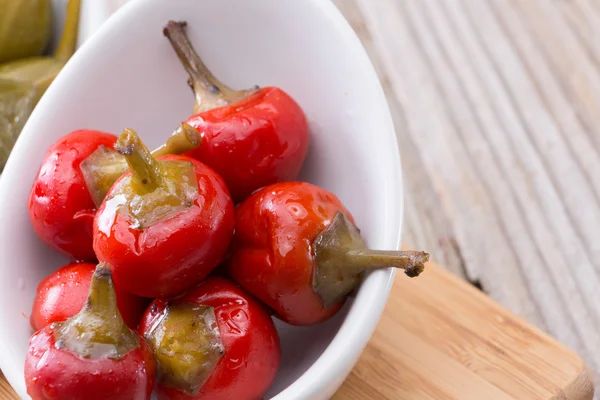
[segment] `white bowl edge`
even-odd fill
[[[358,303],[369,304],[358,312],[351,311],[331,343],[313,366],[291,385],[275,396],[272,400],[307,399],[323,400],[331,398],[350,373],[368,342],[375,328],[387,301],[396,273],[395,268],[371,273],[363,282],[354,301]],[[376,101],[385,107],[387,131],[392,133],[394,148],[398,149],[397,137],[385,95],[376,72],[365,49],[351,26],[331,0],[308,0],[322,5],[322,9],[335,27],[343,32],[344,37],[354,47],[354,51],[360,54],[367,77],[377,82]],[[404,215],[403,184],[401,161],[399,150],[395,150],[396,164],[392,172],[399,185],[395,188],[386,187],[386,214],[392,214],[388,221],[394,221],[393,213],[397,213],[398,223],[394,233],[394,227],[387,227],[386,231],[393,237],[396,236],[395,243],[385,243],[396,249],[401,249],[403,219]],[[369,330],[353,330],[353,325],[346,322],[351,313],[352,317],[368,321]],[[353,351],[346,351],[349,345],[354,346]],[[339,368],[333,368],[334,362]]]

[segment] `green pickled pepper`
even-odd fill
[[[52,56],[34,56],[13,61],[0,65],[0,171],[2,170],[20,132],[33,109],[50,84],[74,52],[76,46],[81,0],[69,0],[67,7],[67,14],[62,34],[56,50]],[[0,10],[5,2],[9,3],[16,0],[0,0]]]
[[[0,63],[11,61],[28,57],[40,56],[47,46],[51,38],[52,16],[51,0],[0,0]]]

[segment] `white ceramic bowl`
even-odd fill
[[[276,85],[290,93],[304,109],[310,122],[312,144],[301,178],[325,187],[338,195],[355,217],[368,244],[373,248],[394,249],[399,247],[402,210],[402,184],[397,144],[387,104],[373,68],[353,31],[332,3],[326,0],[169,0],[134,0],[111,17],[71,60],[47,92],[26,125],[0,179],[0,368],[20,395],[27,399],[23,373],[24,360],[31,331],[28,319],[37,283],[66,260],[44,246],[34,234],[28,219],[27,200],[31,185],[46,149],[61,136],[77,128],[91,128],[118,133],[125,127],[134,127],[151,146],[159,144],[174,127],[191,113],[193,100],[184,72],[162,32],[162,27],[169,19],[188,20],[190,38],[210,68],[223,80],[237,89],[257,85]],[[267,397],[279,399],[328,399],[344,380],[366,344],[384,307],[393,276],[393,270],[373,272],[338,315],[318,326],[299,328],[277,324],[282,340],[283,360],[281,370]]]

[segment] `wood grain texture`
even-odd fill
[[[430,264],[423,275],[416,279],[410,280],[398,274],[386,308],[371,340],[353,371],[333,399],[338,400],[426,400],[460,399],[464,400],[591,399],[593,395],[592,379],[581,358],[572,351],[529,323],[513,314],[470,285],[434,264]]]
[[[414,247],[425,249],[451,271],[480,286],[496,300],[554,336],[582,355],[599,377],[600,363],[600,148],[600,2],[590,0],[334,0],[362,40],[378,72],[393,114],[403,161],[406,192],[404,241]]]
[[[0,400],[15,400],[19,398],[17,396],[14,392],[10,385],[9,385],[1,371],[0,372]]]
[[[371,340],[353,371],[335,396],[333,400],[444,400],[448,399],[473,400],[524,400],[533,399],[590,400],[594,390],[590,374],[581,358],[573,352],[524,320],[516,316],[468,284],[430,262],[425,272],[418,279],[409,279],[401,274],[397,275],[387,306]],[[0,374],[0,400],[13,400],[17,397]]]

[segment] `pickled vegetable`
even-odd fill
[[[47,46],[51,38],[51,0],[0,0],[0,63],[6,62],[29,57],[40,56]]]
[[[35,105],[75,50],[78,27],[81,0],[69,0],[65,24],[59,44],[53,56],[44,57],[30,57],[0,65],[0,172],[4,167],[6,161],[23,126]],[[4,10],[1,2],[12,0],[0,0],[0,9]]]

